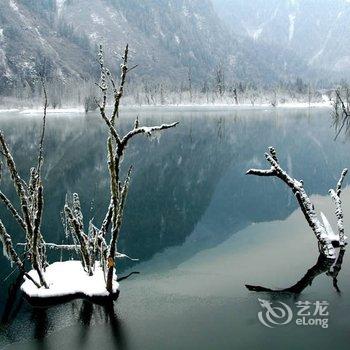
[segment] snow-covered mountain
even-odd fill
[[[133,72],[145,81],[187,85],[189,70],[194,85],[201,86],[213,79],[218,65],[224,68],[226,82],[251,81],[261,83],[269,83],[301,76],[305,78],[321,76],[317,69],[330,69],[337,72],[350,69],[350,49],[345,45],[348,29],[344,29],[345,23],[350,6],[345,0],[289,0],[146,0],[0,0],[0,93],[7,93],[10,86],[29,85],[33,77],[42,72],[53,79],[61,81],[86,79],[97,74],[97,67],[95,58],[97,45],[101,42],[105,45],[109,62],[117,68],[118,60],[115,53],[120,53],[126,43],[130,44],[133,63],[139,64],[139,68]]]
[[[9,82],[16,83],[29,81],[33,76],[42,73],[64,79],[68,77],[81,78],[87,77],[87,73],[91,67],[93,59],[89,51],[89,46],[72,33],[64,33],[64,28],[55,22],[55,2],[48,0],[38,0],[34,1],[26,0],[17,1],[13,0],[0,0],[0,89],[7,89]]]
[[[331,72],[344,74],[348,76],[350,72],[350,28],[349,24],[350,14],[350,1],[345,0],[228,0],[213,0],[214,7],[219,15],[235,34],[248,36],[258,43],[274,44],[289,49],[306,62],[309,67],[320,68]]]

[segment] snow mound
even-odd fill
[[[47,267],[44,275],[49,286],[49,289],[42,287],[38,289],[31,281],[24,277],[25,280],[20,289],[30,298],[46,298],[63,297],[78,294],[82,294],[88,297],[102,297],[110,295],[107,290],[102,269],[98,263],[95,266],[94,275],[90,276],[85,272],[80,261],[72,261],[56,262]],[[115,274],[113,285],[113,293],[117,292],[119,285],[117,281],[117,277]],[[28,273],[36,280],[39,280],[36,271],[32,270]]]

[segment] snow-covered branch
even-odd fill
[[[342,189],[342,185],[345,177],[348,171],[349,170],[345,168],[342,172],[339,180],[337,184],[335,189],[330,189],[329,192],[334,203],[336,208],[335,210],[335,214],[337,218],[337,223],[339,238],[339,245],[341,246],[345,246],[346,242],[345,243],[346,239],[344,232],[343,213],[342,207],[342,203],[340,197]]]
[[[82,260],[83,267],[85,268],[89,275],[93,274],[90,260],[89,245],[87,235],[83,231],[80,220],[75,215],[73,210],[65,203],[64,210],[67,217],[68,224],[70,225],[70,232],[74,234],[76,239],[80,244],[80,249]]]
[[[23,180],[18,172],[16,164],[2,132],[0,130],[0,153],[4,158],[13,184],[16,191],[20,206],[20,213],[4,193],[0,190],[0,198],[18,223],[25,232],[26,244],[26,252],[28,260],[31,261],[32,267],[39,276],[40,284],[28,277],[36,286],[48,288],[44,275],[44,271],[46,266],[46,254],[43,237],[41,233],[41,225],[43,209],[43,187],[41,179],[41,168],[44,160],[43,153],[43,145],[45,132],[47,101],[47,93],[43,82],[44,96],[44,109],[41,136],[39,141],[38,160],[36,167],[30,168],[28,184]],[[16,252],[13,246],[8,246],[11,239],[10,235],[6,231],[4,227],[2,227],[4,237],[7,238],[2,242],[7,244],[7,252],[11,253],[12,259],[20,267],[22,272],[25,273],[23,264],[15,257]]]
[[[47,114],[48,100],[46,88],[43,77],[41,79],[44,97],[44,99],[43,120],[42,125],[41,135],[39,143],[38,162],[36,171],[37,169],[38,179],[40,176],[41,170],[44,158],[43,151],[44,147],[44,142],[46,126],[46,118]]]
[[[341,270],[345,253],[346,249],[345,250],[345,246],[341,246],[339,252],[337,259],[333,266],[331,267],[327,273],[327,275],[331,277],[333,281],[333,285],[337,292],[340,293],[340,290],[338,284],[338,276]]]
[[[111,122],[113,126],[115,122],[115,119],[119,117],[119,107],[120,101],[123,95],[125,82],[127,73],[129,71],[127,66],[128,62],[128,58],[129,48],[128,44],[127,44],[124,51],[123,61],[121,65],[120,66],[120,82],[118,90],[116,90],[115,85],[113,82],[113,79],[111,79],[113,85],[114,91],[114,100],[115,98],[113,112],[111,118]]]
[[[23,272],[26,277],[34,283],[36,287],[40,288],[40,284],[33,279],[25,270],[24,265],[23,263],[14,249],[11,237],[7,232],[6,229],[1,220],[0,221],[0,240],[3,246],[3,253],[5,257],[6,257],[12,262],[17,265],[17,266],[21,272]]]
[[[97,237],[101,242],[110,230],[110,242],[106,248],[100,249],[101,261],[105,259],[108,267],[106,283],[106,287],[109,292],[113,292],[113,278],[115,271],[115,259],[125,255],[117,253],[117,247],[123,216],[124,208],[130,181],[131,172],[130,168],[124,181],[120,180],[120,173],[121,165],[125,150],[131,138],[139,134],[153,135],[152,133],[172,128],[176,126],[178,122],[149,127],[143,126],[140,127],[138,118],[136,118],[133,128],[121,138],[116,122],[119,117],[119,110],[120,102],[124,92],[127,73],[137,66],[128,69],[128,61],[129,47],[126,45],[120,68],[120,79],[118,87],[110,71],[105,67],[102,46],[100,46],[99,54],[100,74],[100,82],[97,84],[101,91],[101,97],[98,103],[101,117],[106,124],[109,130],[109,136],[107,140],[107,150],[108,168],[110,180],[110,199],[106,214],[100,229],[96,231]],[[110,117],[106,113],[107,97],[108,87],[112,87],[114,100],[113,107]]]
[[[8,146],[5,140],[3,133],[0,130],[0,148],[2,151],[2,153],[6,160],[7,164],[14,186],[16,190],[21,203],[22,209],[23,212],[23,206],[28,204],[27,203],[27,199],[25,191],[25,186],[26,184],[24,180],[20,177],[15,163]]]
[[[180,123],[178,122],[173,122],[175,123],[167,124],[163,124],[159,126],[145,127],[147,126],[141,127],[137,127],[127,133],[123,138],[121,142],[122,146],[125,147],[130,139],[134,136],[140,134],[146,134],[149,136],[151,136],[153,132],[159,131],[175,127]]]
[[[349,90],[347,87],[345,93],[345,97],[344,99],[341,95],[341,90],[339,89],[338,88],[335,92],[335,100],[333,103],[334,112],[333,113],[333,123],[335,127],[336,133],[335,139],[338,137],[344,128],[345,126],[345,131],[346,133],[349,129],[350,125],[350,107],[349,94]]]
[[[80,246],[80,245],[67,244],[63,244],[49,243],[45,242],[44,244],[46,248],[53,250],[61,250],[74,251],[78,248],[79,250]],[[26,247],[26,243],[17,243],[18,246]]]
[[[1,191],[0,192],[0,198],[16,220],[25,231],[26,229],[26,227],[24,222],[22,218],[13,205],[6,195]]]
[[[47,243],[45,242],[44,244],[46,248],[51,249],[49,250],[66,251],[73,251],[80,250],[82,246],[78,245],[70,244],[65,244]],[[133,261],[139,261],[139,259],[137,258],[133,258],[126,254],[118,252],[116,252],[115,257],[118,259],[127,259]],[[27,243],[17,243],[18,247],[19,246],[25,247]]]
[[[273,147],[269,147],[269,153],[265,153],[265,157],[272,167],[266,170],[262,169],[249,169],[246,174],[250,175],[267,176],[274,176],[280,179],[290,187],[298,201],[300,207],[309,225],[313,231],[319,243],[319,249],[322,254],[331,259],[335,259],[335,250],[324,226],[317,217],[314,206],[306,192],[303,186],[303,182],[293,178],[285,171],[281,167],[279,163],[275,149]]]

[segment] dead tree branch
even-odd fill
[[[40,288],[40,284],[33,279],[25,270],[24,265],[23,263],[14,249],[11,237],[7,232],[6,229],[1,220],[0,221],[0,241],[2,242],[4,255],[12,262],[17,265],[20,271],[39,288]]]
[[[0,191],[0,198],[16,220],[24,230],[26,230],[26,226],[22,218],[17,211],[13,205],[4,193]]]
[[[12,259],[20,268],[23,273],[38,287],[42,286],[48,288],[44,275],[44,271],[47,263],[46,258],[45,242],[41,233],[41,225],[44,202],[43,197],[43,187],[41,179],[41,170],[44,158],[43,155],[43,146],[45,133],[47,106],[47,95],[44,81],[42,80],[44,95],[44,108],[41,135],[39,141],[39,145],[37,166],[30,169],[29,180],[27,184],[19,174],[15,162],[2,132],[0,130],[0,150],[2,155],[5,159],[11,178],[13,184],[17,194],[21,210],[21,212],[17,211],[14,206],[4,193],[0,190],[0,198],[18,223],[25,232],[26,242],[26,254],[28,259],[32,264],[32,268],[38,273],[40,284],[36,282],[24,271],[24,267],[16,252],[12,245],[10,236],[2,226],[4,240],[3,243],[7,245],[6,251],[11,255]]]
[[[158,126],[145,127],[147,126],[140,127],[138,118],[136,118],[133,129],[121,137],[117,129],[116,121],[119,117],[119,108],[121,99],[123,96],[127,74],[137,66],[128,69],[128,61],[129,47],[126,45],[122,59],[120,74],[120,79],[118,87],[110,71],[105,67],[102,46],[100,46],[99,57],[100,70],[101,70],[99,86],[101,91],[101,99],[98,103],[101,117],[108,127],[110,136],[108,137],[107,144],[108,168],[110,179],[110,199],[106,214],[99,231],[100,239],[106,236],[107,233],[110,229],[110,241],[103,253],[101,248],[101,259],[107,259],[107,272],[106,287],[109,292],[113,292],[113,276],[115,269],[115,259],[122,256],[117,251],[117,247],[123,216],[124,208],[130,181],[131,172],[130,168],[124,181],[120,181],[120,172],[121,164],[125,150],[131,138],[139,134],[145,134],[149,136],[153,133],[175,127],[179,123],[165,124]],[[113,109],[109,118],[107,115],[106,109],[107,101],[107,94],[109,86],[112,88],[114,98]]]
[[[319,243],[319,249],[322,254],[331,259],[335,259],[335,251],[331,241],[328,237],[325,227],[321,223],[317,216],[313,205],[303,186],[303,182],[295,179],[288,175],[287,172],[282,169],[280,165],[274,147],[269,147],[269,153],[265,153],[265,157],[271,165],[270,169],[265,170],[257,169],[249,169],[246,174],[250,175],[265,176],[274,176],[280,179],[290,187],[295,196],[304,215],[309,225],[313,231]]]
[[[345,127],[345,131],[346,133],[349,129],[350,125],[350,106],[349,95],[350,93],[347,87],[346,90],[346,96],[344,100],[342,96],[341,95],[341,91],[340,89],[336,89],[335,94],[336,95],[335,100],[333,103],[333,124],[335,128],[336,132],[335,138],[333,139],[337,139],[337,138]]]
[[[342,172],[339,180],[335,189],[330,189],[329,192],[334,203],[336,208],[335,210],[335,214],[337,218],[337,223],[339,238],[339,244],[341,247],[345,246],[346,242],[345,241],[346,238],[344,233],[343,212],[342,207],[342,203],[340,197],[342,189],[342,185],[345,177],[348,171],[349,170],[345,168]]]
[[[83,231],[80,220],[75,215],[72,209],[66,204],[64,208],[64,211],[67,216],[68,222],[71,228],[71,232],[74,232],[75,237],[80,244],[80,249],[82,260],[83,267],[87,271],[89,275],[92,275],[93,273],[91,264],[90,259],[89,244],[87,235]]]
[[[46,125],[46,121],[48,102],[47,93],[45,84],[43,79],[42,77],[41,83],[42,81],[42,85],[44,96],[44,105],[43,118],[41,135],[39,145],[39,151],[38,158],[37,171],[38,177],[40,177],[42,164],[43,164],[43,148],[45,133]]]

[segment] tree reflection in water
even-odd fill
[[[340,290],[338,284],[338,276],[341,269],[345,252],[345,247],[341,247],[337,258],[335,261],[332,259],[327,259],[324,255],[320,254],[317,261],[315,265],[308,269],[304,276],[297,282],[293,285],[289,287],[281,289],[272,289],[262,286],[246,285],[246,288],[251,291],[258,292],[285,293],[300,294],[307,287],[312,285],[313,280],[318,276],[324,273],[332,278],[333,285],[337,292],[340,293]]]

